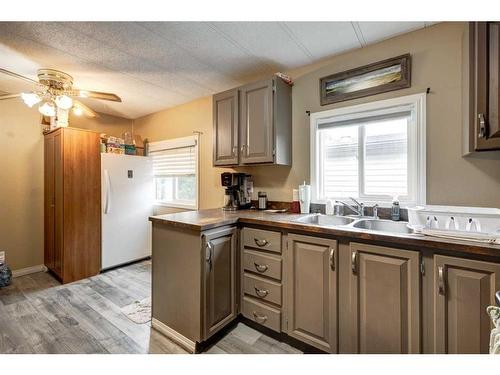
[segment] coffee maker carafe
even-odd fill
[[[225,172],[221,174],[221,183],[225,188],[224,204],[223,209],[227,211],[232,211],[240,209],[251,208],[251,195],[253,191],[253,183],[249,179],[251,176],[244,173],[233,173]]]

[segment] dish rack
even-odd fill
[[[417,233],[432,236],[453,238],[458,239],[473,240],[483,242],[496,243],[500,244],[500,209],[494,208],[463,207],[459,206],[431,206],[419,206],[408,209],[409,226]]]

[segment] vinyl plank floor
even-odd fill
[[[150,323],[137,324],[128,319],[121,311],[122,307],[151,296],[151,261],[147,260],[105,272],[99,275],[73,283],[62,285],[48,273],[42,272],[15,278],[11,286],[0,289],[0,353],[31,353],[62,354],[66,353],[161,354],[186,354],[185,350],[151,328]],[[264,335],[248,326],[240,323],[208,350],[206,354],[227,354],[300,353],[298,350]]]

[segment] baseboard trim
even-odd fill
[[[196,353],[196,343],[169,327],[160,321],[154,318],[153,317],[151,323],[153,328],[158,331],[162,334],[170,339],[191,353]]]
[[[44,265],[37,265],[35,266],[30,267],[14,270],[12,271],[12,275],[14,278],[31,274],[41,272],[46,272],[48,268]]]

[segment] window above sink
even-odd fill
[[[349,196],[359,199],[368,204],[388,205],[396,194],[403,205],[423,204],[425,197],[425,94],[416,94],[402,97],[319,112],[311,114],[311,174],[312,198],[314,203],[324,203],[329,199],[344,199]]]

